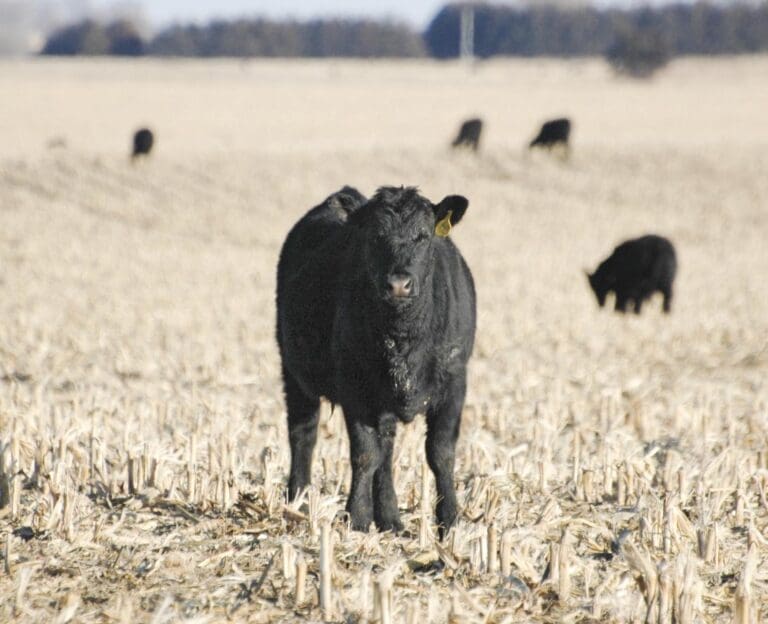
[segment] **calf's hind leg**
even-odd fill
[[[462,379],[454,382],[442,404],[428,411],[427,416],[426,454],[428,464],[435,476],[438,501],[436,511],[440,539],[455,522],[458,513],[454,482],[455,448],[459,433],[461,416],[466,390],[466,380]]]
[[[288,414],[289,441],[291,454],[290,474],[288,488],[288,500],[294,500],[298,494],[311,483],[311,472],[313,451],[316,443],[319,414],[319,397],[308,397],[301,388],[296,380],[287,370],[283,369],[284,388]]]

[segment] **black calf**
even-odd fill
[[[291,500],[310,483],[312,455],[317,435],[319,398],[323,396],[342,406],[350,442],[352,481],[347,507],[353,528],[366,531],[373,520],[381,531],[402,529],[392,477],[392,451],[398,422],[409,423],[419,412],[427,415],[426,456],[436,479],[438,496],[437,519],[444,530],[456,520],[457,506],[453,477],[455,450],[466,389],[466,365],[473,347],[475,327],[475,293],[471,272],[447,234],[462,218],[469,202],[461,196],[449,196],[434,205],[412,188],[383,187],[368,201],[354,189],[346,187],[309,212],[294,226],[283,245],[278,266],[277,307],[277,337],[281,353],[292,461],[288,489]]]

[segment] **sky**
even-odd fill
[[[107,0],[73,0],[77,2],[89,4],[104,10],[113,10],[117,7],[138,8],[154,27],[160,27],[172,22],[206,21],[216,17],[227,18],[246,16],[290,17],[301,18],[340,16],[371,17],[388,17],[407,22],[418,28],[423,28],[448,0],[129,0],[125,1]],[[592,2],[585,0],[557,0],[559,4],[568,5],[589,4],[623,6],[661,4],[668,0],[596,0]],[[510,0],[509,4],[523,4],[525,0]],[[527,4],[532,4],[534,0],[528,0]]]

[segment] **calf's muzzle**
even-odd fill
[[[414,279],[411,275],[402,273],[388,275],[387,281],[388,293],[394,298],[404,298],[409,297],[415,294]]]

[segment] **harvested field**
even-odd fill
[[[0,65],[0,541],[0,622],[288,622],[297,620],[344,622],[692,622],[754,624],[768,620],[768,245],[768,57],[677,61],[650,83],[614,79],[600,61],[498,61],[471,68],[452,63],[3,61]],[[381,184],[414,184],[435,201],[452,192],[467,195],[471,208],[453,234],[478,282],[479,324],[456,466],[461,520],[444,543],[436,543],[432,523],[434,487],[423,460],[424,422],[399,428],[394,476],[406,535],[349,532],[342,515],[349,475],[343,418],[325,405],[312,488],[301,505],[284,503],[289,453],[273,324],[276,256],[287,230],[302,213],[345,183],[369,195]],[[639,317],[598,309],[581,268],[594,268],[621,240],[654,231],[675,242],[680,263],[672,314],[666,318],[656,297]],[[571,161],[522,151],[543,120],[563,114],[575,120]],[[487,125],[479,156],[447,150],[461,119],[480,114]],[[132,132],[145,123],[156,131],[156,152],[134,167],[128,157]]]

